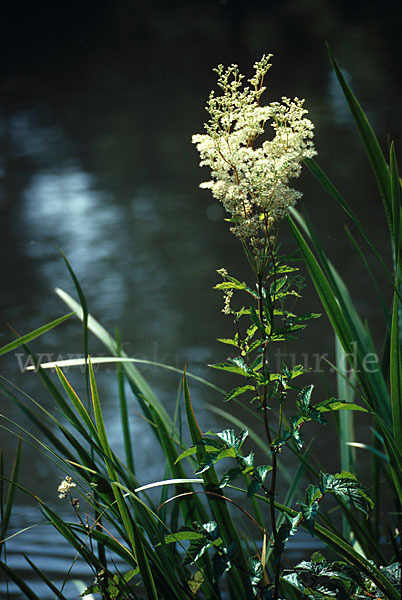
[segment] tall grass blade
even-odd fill
[[[134,540],[136,552],[136,556],[139,568],[143,583],[147,593],[147,598],[150,600],[157,600],[158,596],[148,559],[144,549],[138,528],[134,527],[133,531],[134,535]]]
[[[393,141],[390,148],[390,166],[391,188],[392,210],[393,237],[394,247],[394,259],[396,280],[400,279],[400,272],[398,265],[401,259],[401,182],[399,176],[398,167],[396,159],[395,146]]]
[[[355,474],[355,453],[349,443],[354,442],[354,416],[353,411],[346,411],[339,411],[338,417],[339,423],[339,437],[341,470]],[[348,402],[353,402],[354,398],[353,383],[349,386],[348,374],[346,357],[341,344],[335,335],[335,351],[337,370],[336,379],[337,377],[337,397],[341,400]],[[345,539],[350,539],[351,529],[349,524],[345,515],[342,516],[342,528]],[[353,370],[350,377],[355,378]]]
[[[352,356],[357,353],[357,364],[356,375],[365,393],[363,399],[372,411],[386,443],[386,447],[391,461],[394,480],[400,481],[402,470],[402,451],[393,438],[392,421],[388,390],[382,374],[379,369],[369,373],[364,367],[364,361],[368,350],[374,351],[374,346],[368,331],[363,325],[353,305],[346,287],[336,271],[326,258],[327,272],[332,285],[331,286],[320,265],[293,220],[289,216],[288,220],[289,224],[305,260],[307,268],[332,326],[341,343],[346,354]],[[400,482],[397,487],[400,491]]]
[[[15,494],[21,460],[22,437],[20,433],[10,476],[10,480],[4,510],[3,509],[3,502],[1,501],[2,506],[1,515],[2,519],[1,526],[0,555],[1,557],[3,546],[2,540],[5,539],[11,516]],[[1,476],[3,477],[3,472],[1,472]],[[1,485],[4,484],[2,480]]]
[[[97,430],[101,445],[105,454],[105,459],[106,467],[109,477],[112,482],[119,481],[118,473],[115,468],[113,456],[108,440],[103,417],[92,364],[89,359],[89,370],[91,391],[93,406]],[[135,552],[136,542],[134,537],[133,524],[127,508],[122,494],[119,488],[116,484],[112,483],[112,488],[124,528],[129,538],[132,550],[135,556]]]
[[[390,281],[392,282],[392,278],[390,274],[389,270],[384,261],[367,232],[358,218],[352,210],[350,206],[318,164],[312,159],[305,159],[304,163],[321,184],[326,191],[336,200],[355,225],[373,252]]]
[[[78,279],[70,263],[65,255],[59,247],[59,252],[60,252],[67,268],[72,279],[78,295],[81,305],[83,313],[82,323],[83,327],[84,356],[86,361],[89,354],[88,343],[88,318],[89,314],[86,299]],[[88,376],[87,361],[84,367],[86,367],[85,372],[87,387],[87,391],[88,399],[89,401],[89,380]]]
[[[76,313],[72,312],[58,318],[54,320],[43,326],[24,335],[0,348],[0,356],[18,348],[24,344],[42,335],[62,323],[75,314]]]
[[[58,600],[68,600],[62,593],[52,582],[41,569],[40,569],[29,559],[30,558],[23,553],[24,558],[35,572],[44,582],[55,595]]]
[[[127,400],[125,389],[125,381],[124,372],[120,364],[118,362],[116,365],[117,382],[119,395],[120,413],[120,417],[122,429],[126,461],[128,469],[135,475],[135,469],[134,458],[131,435],[129,418]],[[120,335],[118,330],[116,328],[116,336],[117,352],[121,353],[120,342]]]
[[[233,522],[225,502],[212,497],[208,497],[208,501],[212,512],[227,547],[234,542],[236,546],[238,560],[241,570],[245,574],[247,571],[247,565],[237,530]],[[205,452],[200,444],[203,438],[203,435],[197,421],[193,410],[185,371],[183,377],[183,386],[186,414],[190,433],[193,444],[198,446],[197,455],[199,460],[202,460]],[[233,567],[229,574],[229,580],[231,583],[233,591],[236,590],[238,595],[237,598],[246,598],[245,593],[245,582],[237,568]],[[206,488],[214,489],[215,493],[218,489],[219,480],[213,466],[201,474]]]
[[[393,432],[397,446],[402,449],[402,376],[401,353],[399,326],[399,319],[398,310],[399,302],[396,294],[394,295],[391,333],[390,354],[390,380],[391,398],[392,410]]]
[[[0,569],[3,570],[6,575],[20,588],[21,592],[23,592],[24,596],[27,600],[41,600],[26,583],[16,572],[16,571],[10,568],[7,564],[0,560]]]
[[[165,421],[171,428],[172,424],[170,417],[163,406],[159,401],[144,378],[132,363],[123,362],[123,365],[126,375],[131,387],[140,404],[145,397],[149,403],[156,408]],[[119,351],[116,343],[112,336],[90,315],[88,317],[88,328],[109,350],[115,356],[119,356],[123,358],[128,358],[127,354],[123,351]],[[83,318],[83,311],[79,304],[68,294],[57,287],[56,293],[68,306],[73,307],[77,317],[82,320]]]
[[[328,45],[327,46],[329,56],[339,82],[356,124],[371,165],[384,206],[385,211],[392,238],[394,234],[392,222],[391,191],[390,178],[389,169],[380,146],[373,130],[355,95],[346,81]]]

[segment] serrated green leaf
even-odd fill
[[[201,530],[205,532],[210,539],[214,540],[218,539],[220,535],[219,528],[216,522],[216,521],[211,520],[211,521],[206,522],[201,525]]]
[[[223,475],[219,484],[219,488],[223,488],[224,487],[230,483],[235,479],[241,475],[243,471],[240,467],[235,467],[237,468],[233,468],[228,471]]]
[[[206,551],[213,547],[217,547],[221,546],[223,542],[219,536],[218,538],[211,540],[206,538],[192,541],[187,551],[185,561],[184,559],[184,564],[188,565],[197,562]]]
[[[251,452],[250,454],[245,457],[239,457],[239,459],[244,467],[253,467],[254,465],[254,453]]]
[[[285,276],[278,279],[273,283],[271,284],[270,289],[270,294],[271,298],[274,297],[272,296],[277,297],[277,293],[282,289],[287,282],[288,278]]]
[[[320,313],[309,313],[301,315],[297,316],[294,316],[293,320],[296,321],[302,321],[320,318],[323,315]]]
[[[368,509],[373,507],[373,502],[369,496],[367,491],[360,483],[354,475],[344,471],[333,476],[326,474],[322,474],[321,481],[322,488],[325,493],[328,492],[334,493],[338,498],[345,502],[350,504],[368,516]]]
[[[326,561],[325,557],[319,552],[317,551],[313,553],[313,555],[311,556],[311,560],[313,563],[320,562],[326,562]]]
[[[307,488],[305,494],[305,498],[306,504],[310,505],[312,504],[322,496],[322,495],[321,491],[319,487],[313,484],[310,484]]]
[[[309,385],[309,386],[304,387],[299,394],[297,404],[304,410],[309,407],[314,386],[313,385]]]
[[[285,273],[298,271],[300,269],[297,267],[291,267],[283,264],[276,267],[275,271],[277,272],[275,273]]]
[[[295,518],[291,518],[287,517],[280,527],[277,533],[275,540],[273,554],[274,559],[274,564],[278,563],[285,548],[287,542],[290,536],[294,535],[300,522],[302,518],[302,514],[298,513]]]
[[[230,372],[244,376],[249,377],[253,374],[251,370],[240,356],[235,358],[231,358],[226,361],[221,363],[212,364],[208,365],[213,368]]]
[[[204,581],[204,576],[202,572],[201,571],[197,571],[187,583],[193,596],[196,597]]]
[[[233,346],[237,348],[239,348],[239,345],[238,340],[234,339],[226,338],[217,338],[217,342],[218,341],[225,344]]]
[[[272,466],[265,465],[261,465],[255,468],[254,476],[258,478],[257,479],[263,483],[265,479],[268,472],[272,470]]]
[[[196,540],[201,539],[205,539],[205,534],[192,530],[181,530],[176,533],[170,534],[164,537],[164,542],[167,544],[174,543],[179,541]]]
[[[250,557],[248,561],[248,571],[250,579],[250,583],[253,587],[257,586],[263,577],[263,569],[261,563],[261,559],[257,557]]]
[[[197,450],[196,446],[192,446],[180,454],[175,461],[174,464],[176,464],[185,458],[193,455],[197,452]]]
[[[226,445],[234,449],[236,445],[236,441],[237,437],[234,430],[232,429],[226,429],[218,433],[216,433],[216,436],[222,440]]]
[[[252,480],[247,489],[247,497],[251,497],[260,489],[264,482],[268,472],[272,470],[272,466],[262,465],[256,467],[253,474],[254,479]]]
[[[307,372],[307,370],[302,366],[304,365],[297,365],[295,366],[294,366],[287,376],[288,379],[293,379]]]
[[[349,410],[365,412],[369,412],[367,409],[356,404],[351,402],[347,402],[335,399],[336,398],[331,398],[314,405],[314,409],[320,412],[334,411],[343,410]]]
[[[195,474],[199,475],[203,473],[209,469],[214,465],[221,460],[225,458],[236,458],[236,452],[234,448],[228,448],[221,451],[214,451],[210,452],[199,461],[199,467],[195,470]]]
[[[230,570],[231,566],[231,562],[229,558],[226,554],[220,554],[216,553],[212,560],[213,570],[214,576],[216,580],[220,579],[226,572]]]
[[[313,538],[314,536],[315,518],[317,514],[319,509],[319,505],[318,500],[309,505],[299,502],[301,508],[301,512],[310,533]]]
[[[306,595],[308,591],[301,579],[299,575],[296,573],[287,573],[280,578],[284,580],[291,585],[296,589],[304,593]]]

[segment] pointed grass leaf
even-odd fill
[[[387,219],[390,227],[391,235],[393,234],[392,225],[391,190],[389,169],[386,161],[377,139],[371,126],[355,95],[346,81],[328,45],[327,46],[329,56],[342,90],[354,119],[370,162],[383,203]]]
[[[324,172],[313,159],[305,159],[304,163],[318,180],[326,191],[335,199],[357,227],[363,237],[375,255],[381,266],[388,277],[391,280],[390,274],[385,262],[366,232],[357,216],[353,212],[351,208]],[[297,214],[295,210],[291,209],[292,216]]]
[[[14,582],[20,589],[24,593],[24,597],[28,600],[41,600],[33,591],[24,580],[16,571],[10,568],[7,564],[0,560],[0,568],[8,577],[14,581]]]
[[[88,379],[87,362],[87,358],[89,354],[88,343],[88,321],[89,315],[88,308],[85,296],[81,286],[77,277],[70,263],[65,255],[59,247],[59,252],[60,252],[64,261],[68,271],[72,279],[79,298],[82,309],[83,318],[82,318],[84,350],[85,364],[86,369],[85,371],[86,375],[87,389],[88,393]]]
[[[149,403],[156,408],[163,419],[170,429],[172,428],[172,422],[167,412],[137,368],[131,363],[138,361],[122,362],[129,383],[142,408],[144,406],[142,402],[145,397]],[[102,325],[90,315],[88,317],[88,328],[108,349],[113,355],[127,359],[128,357],[123,351],[119,351],[116,343],[112,336],[108,333]],[[81,320],[84,318],[82,309],[79,303],[68,294],[57,287],[56,292],[63,302],[75,311],[77,317]]]
[[[7,344],[0,349],[0,356],[18,348],[23,345],[31,341],[44,334],[65,321],[76,313],[72,312],[50,322],[47,324],[29,333],[19,337],[15,340]]]
[[[390,385],[393,429],[393,433],[396,445],[402,449],[402,366],[401,349],[399,325],[399,300],[395,292],[393,302],[390,348]]]
[[[36,566],[29,558],[29,557],[23,554],[24,558],[35,572],[44,582],[47,586],[55,595],[58,600],[68,600],[57,587],[53,583],[46,575],[43,571]]]
[[[5,539],[12,511],[19,471],[21,460],[22,436],[20,435],[11,471],[10,478],[4,509],[3,511],[3,494],[1,494],[1,526],[0,530],[1,534],[0,545],[0,557],[3,549],[3,540]],[[0,474],[1,478],[3,478],[3,463],[1,454],[1,464],[2,468]],[[3,484],[3,479],[0,482],[1,489]]]
[[[136,557],[138,564],[139,570],[147,595],[148,600],[158,600],[158,595],[152,573],[150,564],[141,539],[139,528],[135,526],[133,529]]]
[[[208,500],[214,519],[217,523],[226,546],[235,543],[237,550],[237,558],[242,570],[246,568],[246,560],[242,550],[239,536],[237,531],[222,495],[222,500],[209,495]],[[183,386],[185,407],[188,425],[193,444],[197,445],[203,439],[203,435],[195,417],[185,371],[183,377]],[[239,598],[245,599],[244,584],[240,569],[232,568],[229,574],[230,582],[239,590]],[[207,489],[215,489],[217,494],[220,492],[219,485],[219,481],[213,466],[202,475]],[[198,452],[198,460],[202,460],[205,455],[201,446]]]

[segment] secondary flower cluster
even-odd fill
[[[312,140],[314,125],[305,117],[304,100],[283,98],[281,103],[273,102],[266,106],[260,106],[260,98],[265,89],[263,85],[264,78],[271,65],[269,61],[272,55],[267,55],[254,65],[255,75],[249,81],[249,87],[243,87],[243,78],[236,64],[226,69],[221,65],[217,66],[218,82],[223,94],[217,96],[211,92],[206,109],[210,116],[209,122],[205,124],[206,134],[193,135],[192,140],[196,145],[201,157],[200,166],[210,166],[212,180],[201,184],[202,188],[211,189],[213,196],[220,201],[231,216],[232,231],[244,241],[251,241],[254,246],[261,236],[268,240],[268,231],[287,214],[287,210],[301,197],[301,193],[289,187],[288,180],[300,176],[302,159],[313,157],[316,153]],[[263,134],[266,123],[271,124],[274,136],[253,147],[258,137]]]
[[[62,481],[58,487],[58,491],[59,493],[58,497],[61,499],[66,498],[68,493],[70,492],[72,488],[76,487],[76,482],[75,484],[70,476],[66,476],[64,480]]]

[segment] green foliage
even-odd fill
[[[283,575],[283,579],[310,598],[322,599],[327,598],[334,598],[342,600],[350,600],[351,598],[364,599],[371,597],[384,598],[382,592],[373,585],[358,569],[343,561],[328,562],[320,553],[316,552],[311,558],[311,561],[303,561],[296,566],[293,571]],[[400,566],[397,562],[382,569],[387,578],[394,584],[396,589],[400,584]]]
[[[137,368],[122,350],[119,333],[116,340],[90,315],[84,293],[67,259],[62,255],[76,287],[79,303],[62,291],[57,292],[73,312],[3,346],[0,355],[23,346],[32,357],[45,388],[58,410],[50,412],[30,396],[21,401],[11,383],[3,378],[0,387],[3,394],[20,409],[40,433],[22,432],[13,466],[7,475],[0,455],[1,571],[16,583],[25,597],[36,600],[37,596],[6,561],[7,532],[16,488],[33,497],[18,481],[22,438],[56,463],[71,483],[65,494],[74,514],[73,523],[62,520],[55,510],[35,496],[41,513],[93,570],[96,580],[83,594],[99,594],[102,600],[125,600],[129,598],[199,599],[216,600],[227,594],[231,599],[336,598],[343,600],[377,598],[399,599],[400,574],[391,549],[385,558],[378,540],[387,533],[370,495],[378,501],[385,486],[398,507],[401,499],[402,446],[401,363],[401,188],[393,143],[387,161],[363,112],[330,53],[335,72],[355,120],[376,179],[390,232],[393,266],[391,270],[354,213],[330,179],[312,159],[305,159],[312,174],[352,220],[391,283],[392,307],[387,307],[382,290],[376,288],[385,318],[385,342],[379,370],[370,372],[364,368],[365,355],[374,351],[374,343],[368,325],[363,323],[342,279],[326,255],[312,225],[295,212],[288,221],[303,259],[344,354],[357,354],[351,377],[338,365],[339,398],[320,399],[308,381],[299,386],[298,378],[309,373],[302,365],[282,364],[273,368],[273,353],[278,343],[290,342],[320,313],[295,314],[295,305],[302,287],[293,258],[279,255],[277,239],[268,225],[272,213],[264,209],[257,240],[246,236],[241,240],[255,280],[251,285],[220,270],[223,280],[214,287],[224,295],[224,311],[234,321],[234,337],[219,339],[232,355],[211,367],[243,377],[242,384],[222,393],[225,402],[235,403],[255,419],[255,426],[215,407],[232,424],[219,432],[202,432],[195,416],[188,383],[189,373],[179,371],[190,444],[184,444],[182,433]],[[63,364],[56,365],[55,383],[25,345],[75,314],[82,321],[88,406],[63,373]],[[326,426],[330,415],[345,414],[348,432],[341,433],[339,440],[371,452],[375,480],[366,488],[359,480],[353,463],[343,455],[340,473],[330,474],[315,464],[312,440],[305,451],[303,436],[309,436],[309,422]],[[89,333],[102,341],[117,365],[117,379],[125,460],[116,455],[108,437],[92,361],[87,355]],[[124,383],[126,380],[166,460],[164,481],[140,485],[133,461],[142,444],[132,437],[128,423],[128,405]],[[319,553],[291,568],[283,569],[287,543],[302,528],[326,544],[328,559]],[[352,414],[372,419],[374,430],[372,446],[352,441]],[[27,556],[28,563],[54,594],[63,600],[63,595]],[[288,471],[287,457],[291,453],[300,460],[296,473]],[[161,487],[160,499],[154,503],[146,494],[149,487]],[[3,429],[19,432],[18,425],[2,414]],[[355,239],[352,243],[367,270],[369,264]],[[84,501],[93,520],[87,523],[79,504]],[[290,486],[282,491],[277,480],[281,472]],[[241,296],[243,305],[237,310],[230,303]],[[310,481],[303,495],[301,488],[302,475]],[[125,564],[121,571],[114,568],[116,557]],[[338,532],[341,514],[344,537]],[[388,546],[398,546],[391,534]],[[240,526],[236,515],[242,515],[244,521]],[[172,366],[156,365],[177,372]],[[211,389],[212,383],[200,381]]]

